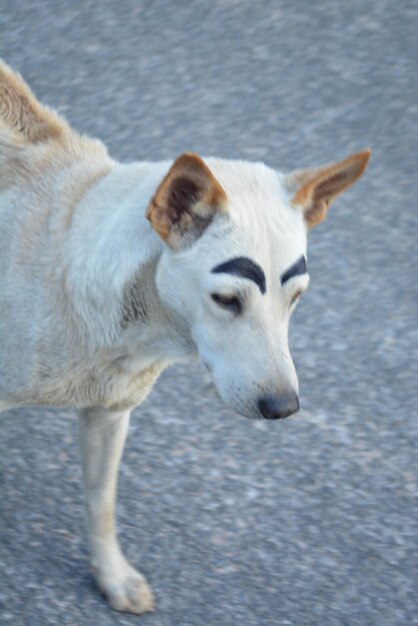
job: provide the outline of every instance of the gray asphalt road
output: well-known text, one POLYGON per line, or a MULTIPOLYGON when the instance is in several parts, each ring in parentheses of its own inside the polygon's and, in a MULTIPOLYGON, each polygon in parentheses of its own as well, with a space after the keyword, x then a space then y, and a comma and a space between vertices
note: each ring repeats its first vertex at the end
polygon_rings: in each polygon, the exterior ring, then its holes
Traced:
POLYGON ((59 109, 80 129, 105 140, 114 156, 126 160, 171 157, 186 149, 219 156, 261 160, 282 169, 320 164, 369 145, 375 150, 366 178, 335 204, 327 222, 312 233, 310 247, 311 288, 293 317, 291 341, 300 377, 302 412, 280 423, 255 423, 234 415, 222 405, 200 364, 178 367, 164 374, 150 398, 134 415, 121 474, 119 504, 121 540, 131 560, 146 573, 157 595, 157 613, 140 618, 110 611, 93 587, 86 565, 76 419, 71 411, 19 410, 2 415, 0 439, 0 623, 15 626, 100 626, 142 624, 146 626, 411 626, 417 623, 417 383, 418 379, 417 284, 417 103, 416 30, 418 13, 416 1, 244 1, 184 2, 119 0, 48 1, 2 0, 0 7, 0 54, 25 75, 39 97, 59 109))

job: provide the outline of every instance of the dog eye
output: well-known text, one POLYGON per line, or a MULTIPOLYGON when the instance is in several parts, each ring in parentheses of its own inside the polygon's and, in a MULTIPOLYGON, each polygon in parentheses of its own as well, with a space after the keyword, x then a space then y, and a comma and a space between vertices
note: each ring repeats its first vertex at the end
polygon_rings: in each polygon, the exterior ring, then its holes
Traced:
POLYGON ((293 295, 290 302, 290 306, 291 306, 298 300, 302 293, 302 290, 297 290, 293 295))
POLYGON ((236 314, 240 313, 242 309, 242 304, 237 296, 227 296, 215 293, 211 294, 212 300, 222 308, 227 309, 236 314))

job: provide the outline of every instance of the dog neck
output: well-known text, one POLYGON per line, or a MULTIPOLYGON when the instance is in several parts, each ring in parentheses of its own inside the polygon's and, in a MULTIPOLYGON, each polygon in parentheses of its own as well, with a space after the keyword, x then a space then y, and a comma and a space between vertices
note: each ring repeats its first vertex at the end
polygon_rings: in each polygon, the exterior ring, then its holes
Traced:
POLYGON ((93 329, 93 341, 109 348, 114 345, 133 369, 145 367, 159 359, 169 362, 181 360, 194 354, 196 349, 186 325, 171 312, 166 310, 159 297, 155 279, 158 266, 163 250, 163 244, 144 216, 150 199, 169 166, 170 162, 152 163, 141 163, 125 165, 115 164, 111 171, 91 187, 78 205, 72 222, 67 249, 70 256, 68 271, 69 279, 74 287, 72 300, 88 326, 93 329))

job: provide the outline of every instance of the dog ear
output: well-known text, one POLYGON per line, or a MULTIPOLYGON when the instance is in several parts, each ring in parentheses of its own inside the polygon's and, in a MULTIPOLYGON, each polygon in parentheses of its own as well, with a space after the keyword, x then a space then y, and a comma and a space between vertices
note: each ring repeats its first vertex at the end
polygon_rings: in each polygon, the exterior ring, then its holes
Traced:
POLYGON ((317 168, 302 170, 297 170, 285 175, 285 185, 291 196, 291 205, 302 208, 306 224, 310 229, 324 220, 329 206, 336 197, 355 182, 363 174, 371 154, 371 149, 366 149, 349 156, 344 160, 317 168))
POLYGON ((146 216, 157 233, 172 249, 176 250, 188 245, 197 239, 207 227, 217 212, 224 211, 227 203, 227 198, 225 192, 208 167, 197 154, 187 152, 178 157, 159 186, 151 201, 147 211, 146 216))

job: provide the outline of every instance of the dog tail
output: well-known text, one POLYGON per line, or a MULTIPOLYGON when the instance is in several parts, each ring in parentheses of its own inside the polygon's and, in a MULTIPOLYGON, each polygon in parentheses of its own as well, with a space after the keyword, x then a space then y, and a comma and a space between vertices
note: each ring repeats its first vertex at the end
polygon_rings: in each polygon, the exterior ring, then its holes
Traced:
POLYGON ((58 140, 65 134, 68 127, 67 123, 56 113, 40 103, 20 75, 12 71, 10 67, 0 59, 0 140, 3 144, 16 146, 29 143, 40 143, 52 140, 58 140))

